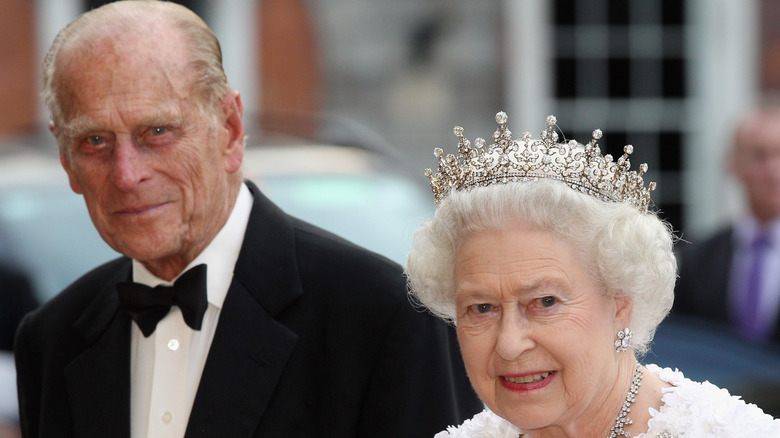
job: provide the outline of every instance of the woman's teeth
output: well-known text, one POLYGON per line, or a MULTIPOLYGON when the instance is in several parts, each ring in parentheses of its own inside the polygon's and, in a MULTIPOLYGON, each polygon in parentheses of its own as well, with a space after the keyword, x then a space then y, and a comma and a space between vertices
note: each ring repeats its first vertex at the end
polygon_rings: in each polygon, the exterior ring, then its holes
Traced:
POLYGON ((514 377, 505 377, 506 381, 517 384, 537 382, 546 378, 552 373, 550 372, 543 372, 543 373, 514 377))

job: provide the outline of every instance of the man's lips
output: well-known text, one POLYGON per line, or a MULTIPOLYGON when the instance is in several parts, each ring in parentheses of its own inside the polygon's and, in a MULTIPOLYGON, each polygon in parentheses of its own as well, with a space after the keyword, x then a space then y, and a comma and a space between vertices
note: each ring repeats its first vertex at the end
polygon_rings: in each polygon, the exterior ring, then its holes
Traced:
POLYGON ((115 210, 115 214, 122 215, 133 215, 146 213, 152 211, 161 207, 167 204, 167 202, 161 202, 163 203, 148 204, 140 206, 133 206, 123 207, 119 209, 115 210))

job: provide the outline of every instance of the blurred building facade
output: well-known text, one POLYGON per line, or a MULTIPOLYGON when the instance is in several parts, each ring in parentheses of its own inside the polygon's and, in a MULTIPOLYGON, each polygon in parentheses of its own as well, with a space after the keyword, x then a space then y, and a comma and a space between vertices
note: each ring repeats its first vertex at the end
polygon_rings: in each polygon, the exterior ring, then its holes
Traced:
MULTIPOLYGON (((722 151, 728 146, 732 121, 741 111, 755 103, 762 94, 780 89, 780 30, 772 24, 780 19, 780 5, 770 0, 428 0, 193 0, 180 1, 205 17, 222 41, 226 68, 231 84, 242 91, 249 121, 261 124, 289 120, 310 132, 320 128, 314 114, 357 121, 403 151, 417 168, 435 165, 431 152, 434 147, 453 148, 452 124, 463 125, 469 138, 490 136, 495 128, 492 115, 502 108, 510 114, 510 128, 540 132, 547 114, 555 113, 566 136, 587 142, 594 127, 606 132, 601 146, 618 156, 624 144, 635 144, 634 166, 646 161, 650 167, 648 179, 659 181, 656 203, 675 228, 694 234, 707 233, 738 210, 738 198, 723 175, 722 151)), ((5 9, 0 20, 3 62, 0 66, 0 137, 6 145, 44 130, 47 117, 37 97, 42 54, 58 29, 83 10, 104 3, 99 0, 2 0, 5 9)))
POLYGON ((35 44, 38 38, 34 14, 35 9, 31 2, 19 0, 3 0, 4 13, 0 15, 0 68, 0 103, 0 135, 22 134, 36 129, 38 119, 37 90, 37 73, 38 53, 35 44))

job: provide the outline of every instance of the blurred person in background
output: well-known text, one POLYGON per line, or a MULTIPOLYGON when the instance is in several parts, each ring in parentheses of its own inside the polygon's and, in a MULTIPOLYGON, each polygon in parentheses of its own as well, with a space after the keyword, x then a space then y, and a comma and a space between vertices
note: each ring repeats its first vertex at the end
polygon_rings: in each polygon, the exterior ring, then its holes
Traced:
POLYGON ((687 315, 728 326, 740 336, 753 342, 780 345, 780 325, 777 320, 780 307, 780 106, 770 104, 746 113, 738 123, 728 160, 730 172, 739 183, 749 208, 739 220, 700 242, 694 241, 680 250, 680 276, 676 289, 675 313, 687 315))
POLYGON ((20 436, 18 421, 18 407, 16 395, 16 376, 13 358, 13 340, 18 325, 26 313, 35 309, 39 305, 32 285, 27 275, 16 268, 0 263, 0 438, 10 438, 20 436))
POLYGON ((638 358, 647 352, 657 327, 672 307, 676 268, 671 227, 648 209, 654 182, 645 187, 642 176, 647 166, 630 172, 631 145, 617 161, 601 154, 596 142, 602 132, 594 131, 593 140, 585 146, 574 141, 559 143, 555 118, 550 116, 540 140, 523 133, 522 140, 513 140, 505 113, 499 113, 492 145, 478 138, 473 147, 457 126, 459 155, 446 155, 438 148, 438 173, 427 171, 437 204, 435 216, 418 230, 406 269, 414 296, 434 313, 455 324, 468 375, 479 396, 489 409, 463 424, 438 433, 435 438, 489 437, 494 438, 709 437, 780 437, 780 421, 714 385, 687 380, 680 371, 640 363, 638 358))
POLYGON ((72 189, 83 196, 91 218, 106 243, 125 256, 107 263, 83 276, 24 320, 15 339, 21 423, 24 437, 424 437, 481 409, 458 356, 454 332, 441 321, 410 306, 400 266, 282 212, 263 195, 254 183, 242 179, 241 165, 245 146, 241 99, 237 91, 229 88, 222 67, 219 43, 203 21, 187 9, 174 3, 142 0, 111 3, 80 16, 58 34, 45 60, 44 97, 52 115, 51 127, 72 189))

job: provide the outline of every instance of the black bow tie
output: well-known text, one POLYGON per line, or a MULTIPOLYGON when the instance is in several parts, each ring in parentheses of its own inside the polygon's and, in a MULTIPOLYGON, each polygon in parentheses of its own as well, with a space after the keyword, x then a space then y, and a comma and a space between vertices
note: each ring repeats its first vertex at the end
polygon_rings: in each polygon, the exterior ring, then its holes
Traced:
POLYGON ((200 330, 205 312, 208 306, 206 284, 206 265, 202 264, 192 268, 180 276, 172 286, 157 286, 153 288, 142 284, 131 282, 124 282, 116 284, 121 307, 125 309, 140 328, 145 337, 149 337, 154 331, 158 322, 169 312, 171 306, 175 305, 180 308, 185 322, 193 329, 200 330))

